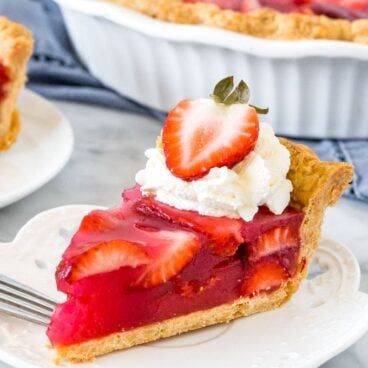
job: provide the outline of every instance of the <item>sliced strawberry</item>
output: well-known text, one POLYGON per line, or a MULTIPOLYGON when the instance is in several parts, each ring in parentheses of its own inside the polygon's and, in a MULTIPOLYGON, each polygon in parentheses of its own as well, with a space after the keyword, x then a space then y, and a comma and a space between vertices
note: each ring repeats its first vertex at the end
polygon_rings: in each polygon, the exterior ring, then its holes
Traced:
POLYGON ((93 211, 83 218, 79 230, 83 232, 95 232, 97 233, 110 231, 117 227, 118 223, 119 223, 119 219, 112 214, 111 211, 96 210, 93 211))
POLYGON ((282 214, 278 215, 274 215, 267 207, 261 206, 251 222, 244 222, 242 230, 242 236, 246 242, 251 244, 255 243, 258 237, 263 233, 265 233, 272 229, 276 227, 281 227, 285 226, 297 229, 299 228, 304 218, 303 212, 297 210, 289 206, 284 210, 282 214))
POLYGON ((147 266, 137 283, 145 287, 152 287, 164 283, 180 272, 193 258, 200 248, 200 243, 198 238, 192 233, 184 231, 160 231, 161 244, 150 250, 153 259, 147 266))
POLYGON ((226 166, 231 168, 245 157, 253 148, 258 137, 259 123, 256 110, 247 104, 239 103, 228 105, 216 102, 212 99, 200 99, 196 100, 183 100, 168 114, 163 131, 162 138, 164 151, 166 159, 166 164, 172 174, 184 180, 189 181, 200 178, 207 174, 211 168, 226 166))
POLYGON ((282 226, 271 229, 260 235, 254 243, 250 245, 250 259, 255 260, 268 255, 277 253, 282 250, 290 248, 299 246, 300 240, 298 228, 294 227, 282 226))
POLYGON ((238 219, 232 219, 224 217, 216 217, 200 215, 197 212, 191 211, 180 210, 165 204, 156 200, 152 197, 144 197, 138 201, 136 207, 137 211, 143 214, 160 218, 173 223, 188 227, 207 236, 212 243, 212 247, 218 255, 229 256, 234 254, 243 240, 241 233, 243 221, 238 219))
POLYGON ((110 272, 118 269, 124 266, 128 266, 134 268, 140 265, 146 264, 149 262, 149 258, 143 248, 133 243, 122 240, 111 240, 97 245, 81 255, 73 262, 69 270, 68 278, 73 282, 83 278, 97 274, 110 272))
POLYGON ((259 262, 252 266, 246 274, 241 288, 241 291, 244 296, 251 297, 255 296, 262 292, 269 292, 274 290, 281 286, 284 281, 288 279, 289 275, 285 267, 282 266, 277 260, 271 259, 267 259, 259 262))

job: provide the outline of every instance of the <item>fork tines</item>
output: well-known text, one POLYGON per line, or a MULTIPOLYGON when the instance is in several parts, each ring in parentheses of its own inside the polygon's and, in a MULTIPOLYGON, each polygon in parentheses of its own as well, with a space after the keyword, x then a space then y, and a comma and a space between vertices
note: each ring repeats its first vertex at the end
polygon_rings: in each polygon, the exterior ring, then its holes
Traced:
POLYGON ((10 315, 29 321, 43 325, 48 325, 52 313, 55 307, 58 303, 45 295, 27 286, 0 274, 0 310, 10 315))

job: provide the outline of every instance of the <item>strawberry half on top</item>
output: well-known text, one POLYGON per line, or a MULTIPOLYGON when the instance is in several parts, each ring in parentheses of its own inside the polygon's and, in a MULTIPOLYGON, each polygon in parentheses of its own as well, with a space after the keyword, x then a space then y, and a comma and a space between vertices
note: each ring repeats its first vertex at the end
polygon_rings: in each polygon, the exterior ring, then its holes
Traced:
POLYGON ((163 129, 162 138, 163 147, 167 166, 173 175, 187 181, 198 179, 206 175, 212 168, 225 166, 230 168, 243 160, 246 155, 252 151, 258 138, 259 124, 257 113, 263 113, 268 112, 248 104, 249 98, 249 88, 242 80, 234 90, 233 77, 228 77, 219 82, 216 86, 210 99, 182 100, 168 115, 163 129))

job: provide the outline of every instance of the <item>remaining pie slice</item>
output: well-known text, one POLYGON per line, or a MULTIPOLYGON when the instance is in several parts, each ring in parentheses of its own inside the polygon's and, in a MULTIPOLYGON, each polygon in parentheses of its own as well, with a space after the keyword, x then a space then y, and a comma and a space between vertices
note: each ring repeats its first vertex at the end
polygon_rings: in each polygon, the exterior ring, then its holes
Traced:
POLYGON ((279 307, 291 297, 307 273, 309 261, 318 244, 324 209, 337 201, 352 179, 353 168, 348 164, 321 162, 311 150, 283 139, 278 140, 269 126, 258 122, 257 113, 265 111, 248 104, 249 92, 243 81, 234 90, 232 78, 226 78, 217 85, 211 99, 183 100, 169 114, 156 148, 147 151, 148 160, 146 168, 136 175, 138 185, 123 192, 123 203, 109 210, 96 210, 85 216, 57 268, 56 277, 58 289, 67 295, 67 301, 56 308, 47 332, 48 336, 60 359, 76 362, 88 361, 100 355, 249 315, 279 307))
POLYGON ((157 1, 147 0, 106 0, 143 13, 156 19, 177 23, 192 24, 199 24, 221 28, 249 35, 263 38, 289 40, 312 39, 324 39, 348 41, 366 44, 368 43, 368 2, 364 0, 161 0, 157 1))
POLYGON ((26 69, 27 63, 32 53, 33 45, 33 39, 31 34, 26 28, 19 24, 10 21, 4 17, 0 17, 0 150, 6 150, 14 143, 20 130, 20 119, 19 114, 16 109, 16 102, 20 91, 24 85, 26 77, 26 69))

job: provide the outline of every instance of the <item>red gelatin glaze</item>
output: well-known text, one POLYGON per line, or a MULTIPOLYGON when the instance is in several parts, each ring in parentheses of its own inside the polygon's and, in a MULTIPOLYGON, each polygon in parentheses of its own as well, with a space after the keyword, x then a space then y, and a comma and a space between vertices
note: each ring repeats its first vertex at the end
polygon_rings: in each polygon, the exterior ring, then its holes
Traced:
MULTIPOLYGON (((262 208, 251 222, 214 218, 219 227, 221 220, 229 227, 231 251, 224 251, 223 237, 225 228, 208 227, 212 217, 202 216, 190 211, 180 211, 150 199, 141 198, 139 187, 124 192, 124 202, 121 206, 105 211, 94 211, 85 217, 65 253, 56 273, 58 289, 67 294, 67 301, 56 308, 47 332, 53 346, 69 345, 123 331, 234 301, 241 296, 253 297, 261 293, 275 290, 296 273, 300 250, 299 230, 304 215, 289 207, 279 216, 271 214, 266 208, 262 208), (113 260, 109 259, 108 265, 104 264, 104 246, 120 239, 129 242, 129 253, 116 253, 113 260), (73 276, 80 272, 93 271, 97 273, 79 279, 73 276), (108 272, 101 271, 103 266, 110 267, 108 272), (136 252, 134 246, 147 256, 136 252), (114 269, 115 263, 122 266, 114 269)), ((112 257, 110 247, 108 256, 112 257)))
POLYGON ((10 78, 9 77, 8 69, 0 63, 0 100, 1 102, 4 98, 6 94, 6 85, 9 81, 10 78))

